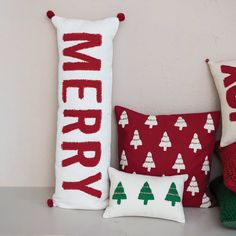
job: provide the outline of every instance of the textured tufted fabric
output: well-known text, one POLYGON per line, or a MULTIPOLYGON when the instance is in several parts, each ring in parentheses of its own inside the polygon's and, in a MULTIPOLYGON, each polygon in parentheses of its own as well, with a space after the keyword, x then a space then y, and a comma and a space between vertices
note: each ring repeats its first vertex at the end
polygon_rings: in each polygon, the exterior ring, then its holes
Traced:
POLYGON ((210 185, 210 187, 212 191, 215 195, 220 207, 220 220, 223 225, 227 227, 234 228, 236 228, 236 194, 225 187, 223 179, 223 177, 217 177, 210 185))
POLYGON ((224 176, 223 174, 224 182, 225 186, 231 190, 231 191, 236 192, 236 143, 234 143, 232 144, 227 146, 220 149, 220 154, 224 170, 224 176))

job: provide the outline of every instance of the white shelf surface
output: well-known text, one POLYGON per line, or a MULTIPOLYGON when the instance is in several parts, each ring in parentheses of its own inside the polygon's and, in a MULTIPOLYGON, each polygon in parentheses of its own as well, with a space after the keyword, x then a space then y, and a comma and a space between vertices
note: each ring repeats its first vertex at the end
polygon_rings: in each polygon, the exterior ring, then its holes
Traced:
POLYGON ((184 224, 159 219, 139 217, 127 217, 108 219, 102 219, 103 211, 68 210, 57 208, 47 208, 46 201, 52 194, 53 188, 9 188, 2 187, 0 190, 0 235, 69 235, 90 236, 94 235, 99 236, 128 236, 126 235, 135 236, 174 236, 236 236, 236 230, 227 229, 220 224, 219 217, 219 208, 207 209, 185 208, 186 218, 186 223, 184 224))

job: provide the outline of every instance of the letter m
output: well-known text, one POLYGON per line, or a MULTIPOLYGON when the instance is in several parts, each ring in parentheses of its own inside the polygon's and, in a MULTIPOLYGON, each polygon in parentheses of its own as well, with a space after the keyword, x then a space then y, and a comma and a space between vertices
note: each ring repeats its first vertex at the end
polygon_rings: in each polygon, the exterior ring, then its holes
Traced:
POLYGON ((79 60, 75 62, 64 62, 63 65, 63 69, 64 71, 77 70, 88 70, 99 71, 101 68, 101 60, 94 57, 78 51, 82 50, 95 47, 101 46, 102 42, 102 37, 100 34, 78 33, 68 33, 63 35, 63 40, 67 42, 68 41, 77 41, 75 42, 77 43, 70 47, 65 48, 63 51, 63 55, 67 57, 71 57, 79 60))

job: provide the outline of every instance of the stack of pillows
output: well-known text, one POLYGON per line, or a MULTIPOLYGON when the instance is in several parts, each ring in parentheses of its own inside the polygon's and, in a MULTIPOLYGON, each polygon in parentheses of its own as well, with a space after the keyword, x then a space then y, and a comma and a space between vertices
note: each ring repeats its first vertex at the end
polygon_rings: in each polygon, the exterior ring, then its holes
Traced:
POLYGON ((219 62, 217 63, 207 60, 211 72, 219 95, 221 105, 222 121, 222 135, 218 152, 220 156, 223 167, 223 178, 219 177, 211 183, 211 188, 217 199, 221 208, 220 213, 220 217, 222 224, 228 227, 232 228, 236 228, 236 82, 236 61, 219 62))
MULTIPOLYGON (((104 218, 123 216, 139 216, 156 217, 185 223, 183 207, 196 207, 207 208, 215 206, 215 202, 210 193, 208 187, 211 165, 211 159, 215 141, 215 136, 219 122, 220 112, 213 111, 191 114, 157 115, 142 114, 120 106, 115 107, 118 130, 118 152, 120 171, 110 167, 111 119, 112 62, 113 48, 113 40, 117 32, 120 22, 126 18, 121 12, 115 17, 106 18, 102 20, 93 21, 74 19, 69 19, 57 16, 51 10, 46 14, 52 21, 57 30, 58 51, 59 55, 58 68, 58 109, 56 163, 56 183, 55 192, 52 198, 48 200, 48 205, 72 209, 90 209, 94 210, 106 208, 104 218)), ((232 127, 227 123, 227 132, 223 133, 224 137, 223 147, 229 144, 233 140, 226 137, 228 132, 233 132, 232 127)), ((234 146, 230 148, 222 148, 222 155, 233 154, 234 146)), ((230 77, 225 83, 226 87, 230 87, 234 79, 230 77)), ((230 113, 231 119, 235 119, 234 113, 230 113)), ((229 181, 231 187, 235 182, 229 181)), ((224 158, 226 163, 229 158, 224 158)), ((230 93, 230 99, 234 99, 230 93)))
POLYGON ((215 203, 209 191, 208 186, 210 174, 212 152, 214 148, 215 136, 219 121, 219 112, 209 112, 190 114, 162 115, 145 115, 117 105, 115 108, 118 130, 118 153, 121 172, 110 168, 109 173, 111 182, 109 206, 104 213, 104 217, 109 217, 129 215, 141 215, 175 220, 179 222, 184 222, 183 206, 207 208, 214 206, 215 203))

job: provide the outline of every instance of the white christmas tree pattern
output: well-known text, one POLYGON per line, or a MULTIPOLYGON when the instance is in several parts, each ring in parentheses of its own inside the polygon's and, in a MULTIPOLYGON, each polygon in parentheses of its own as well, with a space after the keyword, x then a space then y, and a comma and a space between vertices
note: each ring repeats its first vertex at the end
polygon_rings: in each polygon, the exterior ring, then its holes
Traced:
POLYGON ((156 117, 157 116, 151 115, 150 114, 144 124, 148 126, 149 126, 150 129, 154 128, 152 127, 158 125, 158 123, 156 117))
POLYGON ((122 128, 124 128, 126 127, 124 126, 129 124, 127 112, 124 110, 121 114, 118 124, 122 126, 122 128))
POLYGON ((190 149, 193 149, 193 152, 195 153, 198 151, 196 150, 201 150, 202 148, 202 147, 199 140, 197 133, 194 133, 193 137, 189 146, 190 149))
POLYGON ((180 174, 180 171, 185 169, 185 165, 183 161, 182 155, 179 153, 177 156, 177 158, 173 166, 172 165, 172 169, 176 169, 178 174, 179 172, 180 174))
POLYGON ((212 133, 210 132, 215 130, 214 122, 210 113, 209 115, 208 113, 207 117, 206 124, 205 122, 204 129, 205 129, 209 132, 207 133, 212 133))
POLYGON ((133 145, 135 150, 137 149, 137 147, 142 145, 142 142, 139 136, 139 134, 138 130, 135 130, 134 133, 133 137, 130 143, 130 145, 133 145))
POLYGON ((161 142, 159 143, 159 147, 162 147, 164 151, 167 151, 167 147, 168 148, 172 146, 168 135, 166 131, 163 133, 163 137, 161 138, 161 142))
POLYGON ((208 197, 206 193, 205 192, 202 198, 202 204, 199 206, 202 208, 209 208, 211 206, 211 202, 209 197, 208 197))
POLYGON ((128 164, 128 163, 125 152, 123 149, 121 156, 120 164, 123 171, 125 168, 125 166, 129 165, 128 164))
POLYGON ((206 156, 202 166, 202 169, 201 170, 205 172, 205 175, 207 175, 207 172, 210 172, 210 167, 209 163, 208 156, 206 156))
POLYGON ((152 153, 150 152, 148 152, 145 160, 142 166, 145 168, 147 168, 147 171, 150 172, 151 170, 151 168, 155 168, 156 167, 155 164, 153 160, 152 153))
POLYGON ((199 189, 198 184, 196 180, 196 178, 197 177, 193 176, 187 189, 188 192, 191 192, 191 195, 194 196, 195 196, 195 193, 199 193, 199 189))
POLYGON ((179 128, 180 131, 184 130, 182 129, 186 127, 187 127, 187 123, 186 122, 182 117, 178 117, 178 118, 174 126, 179 128))

